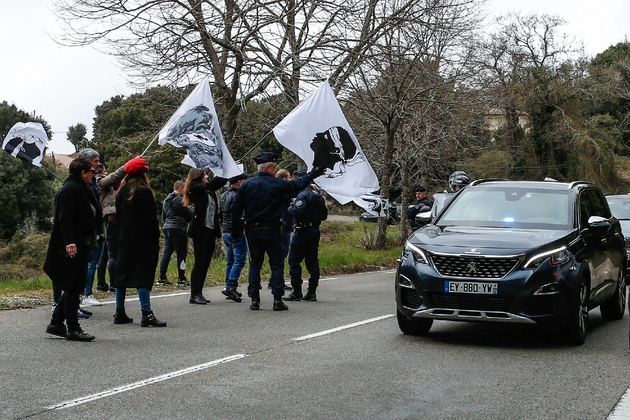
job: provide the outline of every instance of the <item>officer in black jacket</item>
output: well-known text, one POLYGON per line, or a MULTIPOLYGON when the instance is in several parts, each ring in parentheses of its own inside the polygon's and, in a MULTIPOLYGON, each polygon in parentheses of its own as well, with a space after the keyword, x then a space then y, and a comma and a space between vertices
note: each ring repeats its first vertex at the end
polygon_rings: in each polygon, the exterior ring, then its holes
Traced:
POLYGON ((420 227, 415 220, 415 217, 420 211, 423 207, 432 207, 432 203, 428 200, 426 192, 426 188, 423 186, 418 186, 415 191, 416 198, 417 200, 417 204, 409 207, 407 211, 407 218, 411 228, 415 230, 420 227))
POLYGON ((288 181, 274 177, 277 171, 277 153, 263 152, 253 158, 258 165, 258 174, 244 182, 238 190, 234 198, 231 209, 232 215, 232 236, 235 241, 242 233, 242 225, 244 220, 245 226, 245 233, 250 255, 250 260, 248 294, 251 298, 250 310, 258 310, 260 306, 260 273, 265 253, 268 255, 271 272, 272 293, 274 297, 273 310, 280 311, 288 309, 282 299, 285 290, 283 276, 284 266, 283 253, 280 235, 282 213, 286 202, 285 195, 299 192, 311 183, 313 179, 323 174, 326 168, 315 168, 304 177, 292 181, 288 181), (245 219, 240 220, 243 213, 245 219))
POLYGON ((318 286, 320 274, 318 256, 318 249, 320 237, 319 227, 322 221, 327 219, 328 212, 324 200, 315 184, 311 184, 300 193, 289 207, 289 212, 294 218, 294 234, 291 241, 289 255, 289 270, 293 292, 283 299, 289 301, 316 301, 316 290, 318 286), (302 295, 302 261, 305 261, 306 268, 310 275, 308 282, 308 289, 306 294, 302 295))

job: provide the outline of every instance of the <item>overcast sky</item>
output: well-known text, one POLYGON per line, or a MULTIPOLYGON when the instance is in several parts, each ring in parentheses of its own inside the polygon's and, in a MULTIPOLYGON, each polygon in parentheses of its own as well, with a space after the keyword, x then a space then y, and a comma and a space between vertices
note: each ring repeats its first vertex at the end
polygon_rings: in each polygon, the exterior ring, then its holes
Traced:
MULTIPOLYGON (((135 92, 127 85, 122 72, 111 58, 89 47, 81 48, 59 47, 47 34, 59 31, 51 10, 51 0, 0 0, 0 100, 16 105, 20 109, 42 116, 51 125, 54 135, 48 147, 56 153, 73 153, 75 148, 66 140, 67 127, 83 122, 88 128, 88 138, 92 138, 91 130, 96 106, 118 94, 128 95, 135 92)), ((501 14, 509 11, 532 12, 559 15, 569 23, 563 29, 584 42, 587 54, 594 55, 630 36, 630 0, 489 0, 488 7, 492 13, 501 14)))

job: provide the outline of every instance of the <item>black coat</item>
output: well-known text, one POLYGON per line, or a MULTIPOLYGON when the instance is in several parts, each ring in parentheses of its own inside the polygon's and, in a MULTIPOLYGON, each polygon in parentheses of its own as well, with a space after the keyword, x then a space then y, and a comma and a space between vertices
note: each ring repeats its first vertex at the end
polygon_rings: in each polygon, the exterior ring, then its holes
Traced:
POLYGON ((218 238, 221 237, 221 232, 219 216, 220 211, 215 192, 226 184, 227 178, 215 177, 210 181, 205 183, 195 182, 190 185, 189 195, 194 207, 194 215, 189 227, 188 236, 192 238, 212 230, 206 228, 205 223, 208 203, 211 198, 214 202, 216 211, 215 212, 213 235, 218 238))
POLYGON ((119 255, 117 263, 116 286, 124 288, 147 288, 151 291, 154 281, 159 253, 159 238, 160 234, 155 201, 152 191, 147 187, 137 187, 133 198, 128 200, 130 193, 130 184, 125 184, 119 191, 116 198, 116 214, 120 229, 119 240, 119 255))
POLYGON ((88 258, 88 241, 94 240, 101 221, 101 209, 90 187, 79 177, 69 176, 55 195, 53 227, 44 265, 44 270, 56 286, 65 291, 72 290, 83 290, 85 286, 88 258), (75 257, 71 258, 67 256, 66 245, 75 243, 77 247, 77 253, 75 257))

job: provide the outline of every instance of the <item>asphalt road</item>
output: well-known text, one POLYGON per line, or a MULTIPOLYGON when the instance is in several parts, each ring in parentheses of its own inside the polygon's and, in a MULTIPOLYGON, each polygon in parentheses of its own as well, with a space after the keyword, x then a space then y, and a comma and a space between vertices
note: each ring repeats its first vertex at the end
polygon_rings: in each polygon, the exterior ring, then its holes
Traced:
POLYGON ((130 300, 126 306, 135 323, 127 325, 112 325, 113 303, 93 308, 94 317, 81 323, 84 329, 97 337, 93 343, 77 343, 47 335, 44 331, 50 316, 50 307, 0 312, 0 418, 59 419, 206 419, 606 419, 630 386, 630 355, 628 345, 628 314, 622 321, 605 322, 597 309, 590 312, 590 333, 584 346, 572 347, 531 327, 437 322, 427 337, 413 337, 400 334, 394 314, 393 271, 346 276, 322 281, 316 302, 292 302, 286 312, 272 312, 269 290, 263 290, 261 311, 249 311, 249 302, 237 303, 225 300, 218 288, 207 288, 203 293, 213 301, 207 306, 189 305, 187 293, 156 296, 151 299, 156 316, 169 322, 166 329, 139 328, 139 302, 130 300))

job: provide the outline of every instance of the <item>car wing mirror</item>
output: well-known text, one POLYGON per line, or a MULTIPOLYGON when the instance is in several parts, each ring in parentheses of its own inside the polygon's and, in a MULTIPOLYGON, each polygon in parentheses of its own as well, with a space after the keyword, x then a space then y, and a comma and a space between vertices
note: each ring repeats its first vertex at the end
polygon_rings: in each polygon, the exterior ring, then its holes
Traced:
POLYGON ((432 219, 431 212, 431 208, 427 206, 423 206, 420 210, 420 211, 415 217, 415 221, 419 227, 421 227, 431 223, 432 219))
POLYGON ((594 232, 605 232, 610 228, 611 224, 609 220, 603 217, 599 216, 591 216, 588 220, 588 227, 589 231, 594 232))

